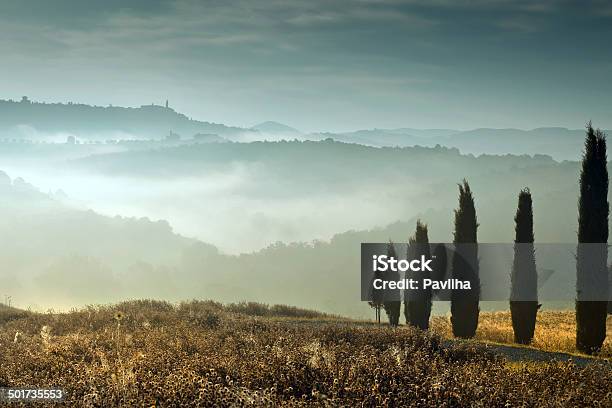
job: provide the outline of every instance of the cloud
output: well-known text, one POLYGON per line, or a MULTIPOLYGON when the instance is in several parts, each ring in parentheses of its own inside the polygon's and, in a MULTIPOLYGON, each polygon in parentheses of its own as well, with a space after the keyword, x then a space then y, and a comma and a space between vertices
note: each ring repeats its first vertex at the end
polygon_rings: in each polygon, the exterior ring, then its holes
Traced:
POLYGON ((543 30, 542 22, 540 23, 531 18, 519 17, 510 18, 501 20, 497 22, 497 26, 504 30, 521 33, 530 34, 543 30))
MULTIPOLYGON (((462 109, 485 109, 490 117, 511 117, 511 112, 494 112, 490 99, 491 88, 516 105, 515 118, 522 119, 520 98, 537 96, 543 105, 551 105, 545 95, 566 90, 556 101, 591 89, 599 95, 605 93, 589 65, 606 66, 612 59, 605 39, 610 37, 612 28, 601 21, 611 10, 601 1, 578 3, 560 0, 435 0, 427 1, 405 0, 242 0, 208 1, 185 0, 80 2, 76 0, 36 1, 0 3, 0 68, 11 81, 4 89, 13 98, 27 93, 39 99, 55 100, 64 96, 85 102, 139 105, 171 97, 178 109, 205 120, 244 125, 284 116, 306 130, 325 125, 338 130, 355 111, 368 112, 372 127, 389 127, 389 112, 396 111, 394 122, 402 126, 473 127, 480 123, 412 123, 422 117, 475 117, 474 113, 457 114, 455 99, 469 99, 474 102, 462 109), (402 103, 414 116, 407 118, 396 106, 402 103), (431 102, 430 106, 416 102, 414 96, 431 102), (316 110, 319 125, 312 124, 316 110), (495 86, 484 90, 483 83, 495 86), (553 80, 561 80, 562 89, 553 80), (528 82, 535 86, 521 87, 528 82)), ((557 121, 551 106, 544 123, 522 123, 528 127, 553 124, 571 126, 557 121)), ((593 99, 592 105, 579 108, 599 112, 603 100, 593 99)), ((510 121, 499 126, 514 126, 510 121)))
POLYGON ((140 67, 152 64, 167 65, 167 58, 182 66, 185 61, 206 66, 216 65, 231 69, 247 61, 257 72, 257 67, 286 69, 290 66, 319 65, 342 67, 342 58, 354 58, 360 53, 376 58, 382 56, 402 61, 414 57, 419 59, 446 57, 454 52, 461 41, 481 46, 486 37, 498 38, 505 32, 533 33, 556 28, 542 13, 562 7, 563 2, 542 0, 535 2, 499 0, 461 1, 341 0, 337 1, 309 0, 286 1, 272 0, 254 2, 246 0, 208 1, 183 0, 171 1, 108 1, 90 8, 82 6, 82 2, 64 0, 53 11, 48 2, 23 2, 38 10, 30 15, 24 7, 0 5, 0 20, 11 22, 0 27, 0 50, 15 50, 18 46, 26 56, 37 57, 41 54, 66 58, 126 61, 140 67), (302 52, 301 58, 286 53, 302 52))

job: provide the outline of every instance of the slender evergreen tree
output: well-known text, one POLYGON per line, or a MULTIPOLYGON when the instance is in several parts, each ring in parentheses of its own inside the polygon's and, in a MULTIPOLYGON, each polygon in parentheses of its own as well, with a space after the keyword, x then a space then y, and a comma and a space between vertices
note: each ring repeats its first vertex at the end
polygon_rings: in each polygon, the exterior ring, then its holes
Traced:
POLYGON ((377 279, 382 279, 384 273, 377 270, 374 274, 370 283, 371 293, 371 299, 368 303, 370 307, 372 307, 375 311, 375 318, 377 323, 380 324, 381 320, 381 310, 383 307, 383 299, 384 295, 382 289, 375 289, 372 283, 377 279))
POLYGON ((478 325, 480 286, 478 263, 477 230, 478 226, 473 196, 467 180, 463 180, 463 184, 459 184, 459 207, 455 211, 455 224, 454 239, 455 249, 452 262, 452 278, 464 281, 470 281, 472 289, 456 289, 451 292, 451 322, 454 336, 462 338, 470 338, 474 336, 478 325))
POLYGON ((576 343, 577 349, 586 353, 593 353, 599 351, 606 337, 606 327, 608 288, 607 247, 608 235, 609 204, 607 199, 609 180, 607 166, 606 137, 599 129, 594 130, 589 121, 586 131, 586 137, 580 177, 580 190, 578 224, 577 273, 577 279, 576 320, 577 324, 576 343))
MULTIPOLYGON (((425 330, 429 329, 429 322, 432 304, 432 292, 431 288, 424 289, 420 287, 418 290, 410 290, 405 292, 404 313, 407 324, 425 330)), ((415 235, 409 239, 409 244, 407 250, 407 255, 408 259, 414 259, 419 258, 423 255, 428 259, 432 258, 429 243, 427 225, 422 223, 421 220, 417 220, 415 235)), ((425 272, 414 272, 411 277, 416 279, 421 286, 424 278, 432 278, 425 272)))
POLYGON ((608 288, 609 291, 608 296, 608 314, 612 316, 612 264, 608 266, 609 285, 608 288))
POLYGON ((511 285, 510 306, 515 343, 528 344, 532 341, 534 334, 538 307, 537 296, 537 272, 535 258, 534 243, 532 199, 530 189, 526 188, 519 193, 517 210, 515 218, 515 234, 514 257, 511 276, 511 285))
MULTIPOLYGON (((383 306, 389 320, 391 326, 399 326, 399 319, 401 311, 401 300, 398 292, 397 294, 391 292, 391 290, 386 290, 385 292, 383 306), (395 300, 396 296, 398 300, 395 300)), ((392 280, 399 281, 399 272, 388 270, 385 273, 385 280, 391 281, 392 280)), ((390 241, 387 248, 387 255, 390 259, 392 257, 398 260, 393 242, 390 241)))

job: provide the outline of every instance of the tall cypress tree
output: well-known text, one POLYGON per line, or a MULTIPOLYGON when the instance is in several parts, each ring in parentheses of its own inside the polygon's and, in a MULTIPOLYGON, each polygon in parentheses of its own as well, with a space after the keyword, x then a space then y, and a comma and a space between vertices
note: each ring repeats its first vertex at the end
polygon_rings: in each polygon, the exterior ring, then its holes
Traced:
POLYGON ((459 207, 455 211, 455 225, 454 238, 455 250, 452 263, 452 278, 464 281, 470 281, 472 289, 456 289, 451 292, 451 322, 454 336, 462 338, 470 338, 474 336, 478 325, 480 285, 478 265, 477 230, 478 226, 473 196, 468 183, 464 178, 463 184, 459 184, 459 207))
MULTIPOLYGON (((397 295, 398 300, 395 300, 396 295, 390 291, 392 290, 386 290, 384 295, 385 299, 383 305, 385 311, 388 317, 391 326, 398 326, 401 309, 401 301, 397 295)), ((385 277, 384 279, 389 281, 394 280, 396 281, 399 280, 399 273, 395 271, 391 271, 390 269, 385 272, 385 277)), ((390 259, 392 257, 398 260, 395 249, 393 242, 390 241, 387 248, 387 255, 390 259)))
MULTIPOLYGON (((432 305, 432 292, 431 288, 424 289, 419 287, 419 290, 405 292, 404 313, 406 319, 406 323, 424 330, 429 329, 429 321, 432 305)), ((429 245, 428 232, 427 225, 422 223, 421 220, 417 220, 415 235, 409 239, 409 243, 407 251, 408 259, 414 259, 419 258, 423 255, 428 259, 432 257, 429 245)), ((424 277, 431 278, 425 272, 417 272, 412 275, 422 285, 424 277)))
POLYGON ((375 318, 377 323, 380 324, 381 320, 381 310, 384 306, 383 301, 384 294, 382 289, 375 289, 372 284, 374 280, 383 278, 383 272, 376 270, 374 274, 370 283, 370 289, 371 299, 368 303, 370 307, 372 307, 375 311, 375 318))
POLYGON ((530 189, 526 188, 519 193, 517 210, 515 218, 515 234, 514 257, 511 276, 511 285, 510 306, 515 343, 528 344, 532 341, 534 334, 538 307, 537 298, 537 272, 535 259, 534 244, 532 199, 530 189))
POLYGON ((612 264, 608 267, 609 282, 608 291, 609 289, 608 298, 608 314, 612 315, 612 264))
POLYGON ((606 324, 608 289, 607 249, 608 233, 609 204, 607 199, 609 179, 607 168, 606 137, 599 129, 594 130, 590 122, 587 125, 585 146, 580 177, 580 190, 578 223, 577 280, 576 320, 577 324, 576 345, 578 350, 590 354, 598 351, 603 344, 606 334, 606 324))

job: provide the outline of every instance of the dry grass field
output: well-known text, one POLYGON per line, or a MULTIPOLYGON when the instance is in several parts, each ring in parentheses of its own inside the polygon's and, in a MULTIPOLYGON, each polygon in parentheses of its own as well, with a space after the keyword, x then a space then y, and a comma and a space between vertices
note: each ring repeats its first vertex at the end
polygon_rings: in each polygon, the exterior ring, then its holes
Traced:
MULTIPOLYGON (((575 337, 576 329, 574 311, 540 311, 537 316, 536 330, 533 342, 531 346, 542 350, 559 352, 578 353, 575 346, 575 337)), ((476 340, 513 344, 513 332, 510 312, 481 312, 476 340)), ((435 316, 432 320, 432 329, 441 336, 447 338, 452 338, 452 330, 449 318, 442 316, 435 316)), ((612 316, 608 316, 607 323, 607 336, 603 347, 598 357, 612 358, 612 316)))
MULTIPOLYGON (((444 345, 441 337, 404 327, 397 329, 369 324, 361 324, 284 306, 270 308, 254 304, 225 306, 212 302, 191 302, 178 305, 148 301, 134 301, 112 306, 91 308, 64 314, 37 314, 4 309, 0 313, 0 387, 37 386, 65 388, 68 406, 110 407, 115 406, 322 406, 427 406, 444 407, 467 406, 497 407, 510 406, 612 406, 612 369, 596 365, 580 368, 570 363, 511 364, 473 344, 444 345)), ((493 323, 500 328, 482 331, 481 336, 504 331, 504 316, 483 314, 484 327, 493 323)), ((563 319, 564 314, 550 319, 563 319)))

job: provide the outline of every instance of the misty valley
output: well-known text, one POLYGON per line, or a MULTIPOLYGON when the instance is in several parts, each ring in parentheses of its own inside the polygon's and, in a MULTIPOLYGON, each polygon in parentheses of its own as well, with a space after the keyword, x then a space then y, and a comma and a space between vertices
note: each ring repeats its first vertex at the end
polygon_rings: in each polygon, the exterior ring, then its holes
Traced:
MULTIPOLYGON (((43 105, 29 101, 10 104, 26 113, 16 119, 0 109, 5 126, 0 147, 3 191, 1 233, 8 238, 0 250, 5 260, 3 291, 18 305, 38 310, 59 309, 136 297, 168 299, 212 298, 222 301, 252 300, 309 307, 353 317, 369 317, 369 307, 354 301, 358 288, 358 245, 362 242, 406 241, 417 218, 428 221, 431 240, 450 243, 457 184, 463 176, 469 180, 475 192, 480 224, 479 237, 483 242, 512 242, 515 193, 528 184, 533 192, 538 242, 571 242, 575 237, 578 161, 560 161, 535 148, 532 155, 465 154, 453 146, 400 146, 411 143, 410 138, 394 147, 367 145, 331 135, 315 140, 299 133, 288 139, 286 128, 237 129, 191 121, 167 107, 119 108, 98 108, 81 105, 43 105), (164 116, 177 117, 178 123, 161 121, 150 134, 149 113, 153 108, 164 116), (28 135, 13 133, 21 121, 38 126, 28 135), (198 134, 220 130, 224 140, 198 134), (246 133, 262 140, 240 141, 246 133), (50 134, 63 135, 64 140, 47 140, 50 134), (168 137, 191 131, 193 136, 168 137), (86 122, 77 122, 84 114, 90 115, 86 122), (119 134, 128 138, 110 139, 119 134)), ((427 139, 450 135, 420 135, 427 139)))

